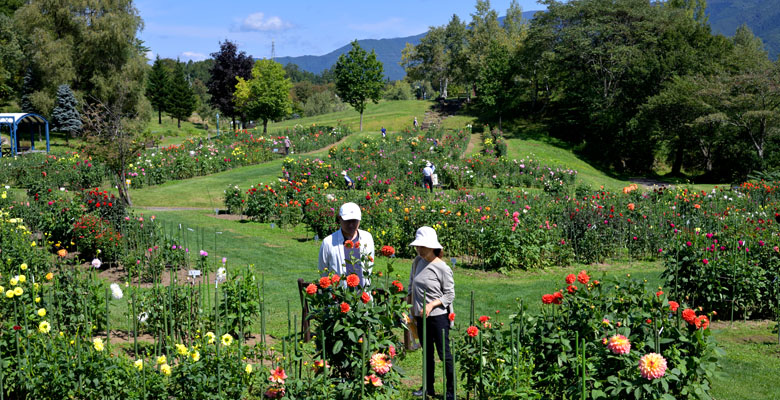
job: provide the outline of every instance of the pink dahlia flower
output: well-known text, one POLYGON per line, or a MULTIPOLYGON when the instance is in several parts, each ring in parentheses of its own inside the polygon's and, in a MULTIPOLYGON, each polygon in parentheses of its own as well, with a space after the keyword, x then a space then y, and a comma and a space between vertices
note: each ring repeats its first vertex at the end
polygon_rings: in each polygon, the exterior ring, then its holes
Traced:
POLYGON ((630 342, 627 337, 618 334, 611 337, 607 344, 607 348, 611 351, 616 354, 627 354, 630 352, 631 346, 630 342))
POLYGON ((640 358, 639 363, 640 376, 649 380, 661 378, 664 375, 667 368, 667 362, 663 356, 657 353, 649 353, 640 358))

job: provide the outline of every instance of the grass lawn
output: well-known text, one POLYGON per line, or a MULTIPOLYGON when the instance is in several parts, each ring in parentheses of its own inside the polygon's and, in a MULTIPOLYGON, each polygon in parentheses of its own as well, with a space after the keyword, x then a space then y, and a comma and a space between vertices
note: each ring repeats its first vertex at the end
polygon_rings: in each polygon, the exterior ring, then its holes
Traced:
MULTIPOLYGON (((414 116, 419 122, 423 122, 425 112, 431 108, 434 102, 430 101, 407 100, 399 101, 389 101, 381 100, 378 104, 368 103, 363 115, 363 132, 379 132, 383 126, 390 132, 399 131, 412 126, 414 116)), ((340 125, 350 127, 354 132, 359 130, 360 114, 351 107, 344 111, 303 118, 270 123, 268 127, 269 131, 286 128, 290 128, 298 124, 303 125, 310 125, 315 123, 319 125, 340 125)))

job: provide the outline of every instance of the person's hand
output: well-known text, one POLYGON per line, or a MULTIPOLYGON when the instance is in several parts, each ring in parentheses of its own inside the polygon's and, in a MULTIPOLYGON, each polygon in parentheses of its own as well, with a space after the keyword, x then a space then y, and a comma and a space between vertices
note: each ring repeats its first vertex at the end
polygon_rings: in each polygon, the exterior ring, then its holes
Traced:
POLYGON ((430 313, 435 307, 433 303, 427 303, 424 312, 424 317, 426 318, 428 317, 430 313))

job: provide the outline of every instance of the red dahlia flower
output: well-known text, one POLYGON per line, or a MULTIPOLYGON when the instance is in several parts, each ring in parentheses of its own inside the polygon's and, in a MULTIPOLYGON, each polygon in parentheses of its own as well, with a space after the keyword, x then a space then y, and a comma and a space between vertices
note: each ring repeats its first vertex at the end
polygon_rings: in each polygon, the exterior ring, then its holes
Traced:
POLYGON ((581 283, 583 284, 587 284, 589 282, 590 278, 587 274, 585 270, 581 270, 577 276, 577 280, 581 283))
POLYGON ((308 295, 311 295, 315 294, 317 290, 317 286, 313 284, 309 284, 306 288, 306 291, 308 295))
POLYGON ((679 307, 679 305, 677 302, 673 301, 669 301, 669 308, 672 312, 676 312, 679 307))
POLYGON ((479 329, 475 326, 469 326, 471 327, 467 328, 467 334, 471 337, 476 337, 479 333, 479 329))
POLYGON ((484 324, 486 322, 490 320, 490 317, 484 315, 479 317, 479 322, 484 324))
POLYGON ((576 276, 573 274, 568 274, 565 280, 567 284, 571 285, 576 280, 576 276))
POLYGON ((694 324, 695 322, 696 316, 695 311, 689 308, 686 308, 682 313, 682 318, 687 322, 690 324, 694 324))
POLYGON ((571 285, 570 284, 567 288, 567 291, 571 294, 573 294, 578 289, 577 286, 571 285))
POLYGON ((360 284, 360 280, 358 276, 355 274, 351 274, 347 276, 346 280, 347 284, 350 288, 354 288, 360 284))
POLYGON ((550 294, 545 294, 542 296, 542 300, 543 304, 552 304, 554 299, 554 296, 550 294))
POLYGON ((370 301, 371 297, 367 292, 363 292, 361 296, 361 301, 365 304, 366 304, 370 301))
POLYGON ((701 329, 704 330, 708 328, 709 324, 709 320, 707 316, 706 315, 702 315, 697 317, 696 318, 694 322, 694 323, 697 329, 701 329))
POLYGON ((350 311, 350 306, 348 303, 344 302, 343 301, 340 305, 340 310, 342 313, 346 313, 350 311))
POLYGON ((380 251, 383 256, 389 257, 393 256, 395 254, 395 250, 392 246, 386 245, 382 247, 380 251))
POLYGON ((331 286, 331 279, 328 277, 321 277, 319 281, 319 284, 322 289, 325 289, 331 286))
POLYGON ((556 304, 560 304, 562 303, 563 295, 561 292, 557 292, 553 293, 553 303, 556 304))

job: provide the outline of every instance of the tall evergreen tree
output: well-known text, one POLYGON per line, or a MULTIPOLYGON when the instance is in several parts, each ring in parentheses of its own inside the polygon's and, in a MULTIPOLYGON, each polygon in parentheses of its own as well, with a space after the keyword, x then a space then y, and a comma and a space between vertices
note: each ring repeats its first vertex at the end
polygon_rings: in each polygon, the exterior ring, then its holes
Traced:
POLYGON ((211 104, 226 116, 231 116, 234 128, 237 114, 237 110, 234 102, 234 93, 239 76, 244 79, 250 79, 253 65, 252 57, 247 55, 244 51, 238 52, 236 44, 227 40, 220 44, 220 51, 210 54, 214 60, 214 64, 210 70, 210 78, 207 84, 208 92, 211 96, 211 104))
POLYGON ((52 113, 52 124, 55 130, 66 133, 66 142, 71 136, 75 136, 82 130, 82 122, 77 108, 78 104, 77 100, 73 92, 67 84, 63 84, 58 87, 57 94, 56 105, 52 113))
POLYGON ((177 119, 177 127, 181 128, 181 120, 189 118, 197 106, 197 100, 186 78, 184 70, 184 64, 177 61, 171 81, 170 86, 169 97, 167 101, 169 111, 172 116, 177 119))
POLYGON ((353 106, 360 114, 360 129, 362 132, 363 114, 368 99, 377 104, 384 88, 383 65, 376 57, 374 50, 368 53, 359 46, 357 39, 351 43, 352 47, 348 53, 340 55, 334 69, 336 80, 336 88, 339 95, 346 102, 353 106))
POLYGON ((161 60, 158 54, 148 76, 146 94, 154 110, 158 112, 158 124, 161 124, 161 115, 163 111, 168 111, 168 101, 170 97, 170 80, 167 70, 161 61, 161 60))
POLYGON ((32 70, 29 68, 27 68, 22 83, 21 92, 20 107, 23 112, 27 113, 31 113, 36 112, 35 108, 32 103, 31 96, 34 91, 34 80, 32 70))

